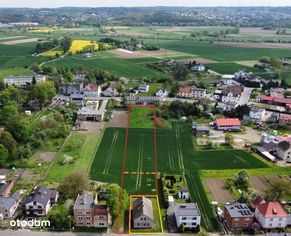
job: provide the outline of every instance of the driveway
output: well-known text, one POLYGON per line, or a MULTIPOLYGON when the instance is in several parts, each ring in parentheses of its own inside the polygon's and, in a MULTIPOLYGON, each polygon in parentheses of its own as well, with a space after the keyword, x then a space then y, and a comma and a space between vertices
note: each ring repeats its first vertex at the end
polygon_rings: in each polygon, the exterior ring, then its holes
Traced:
POLYGON ((243 105, 248 104, 248 103, 250 99, 253 88, 249 88, 245 87, 243 93, 241 95, 240 100, 238 104, 241 105, 243 105))

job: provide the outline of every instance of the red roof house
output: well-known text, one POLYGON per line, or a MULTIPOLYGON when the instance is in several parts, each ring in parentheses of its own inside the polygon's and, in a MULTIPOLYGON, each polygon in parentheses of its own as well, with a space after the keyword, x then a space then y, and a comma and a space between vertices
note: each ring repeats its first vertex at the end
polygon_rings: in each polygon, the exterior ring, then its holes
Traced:
POLYGON ((267 202, 265 203, 259 204, 256 208, 255 212, 255 216, 257 220, 263 228, 267 229, 274 228, 285 228, 287 224, 287 219, 288 215, 284 210, 280 204, 281 203, 275 202, 267 202))
POLYGON ((214 122, 217 129, 220 130, 230 130, 235 131, 235 130, 239 131, 240 129, 240 124, 241 124, 239 119, 237 118, 220 118, 222 119, 218 119, 214 122))

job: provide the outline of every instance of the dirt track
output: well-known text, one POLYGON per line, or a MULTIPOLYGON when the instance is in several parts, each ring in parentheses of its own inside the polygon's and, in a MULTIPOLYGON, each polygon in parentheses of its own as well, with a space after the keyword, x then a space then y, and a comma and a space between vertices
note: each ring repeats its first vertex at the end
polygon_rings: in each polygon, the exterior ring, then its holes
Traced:
POLYGON ((127 127, 127 120, 128 116, 127 111, 113 111, 113 118, 109 121, 108 126, 111 127, 119 127, 123 128, 127 127))
POLYGON ((36 38, 29 38, 27 39, 21 39, 17 40, 5 41, 0 42, 0 44, 9 45, 14 45, 28 43, 32 42, 36 42, 40 39, 36 38))

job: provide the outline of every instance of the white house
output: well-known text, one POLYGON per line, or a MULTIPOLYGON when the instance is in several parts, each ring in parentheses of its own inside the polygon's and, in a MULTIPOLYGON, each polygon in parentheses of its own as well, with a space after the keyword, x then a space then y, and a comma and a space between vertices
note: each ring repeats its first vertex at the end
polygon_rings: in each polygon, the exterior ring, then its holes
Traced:
POLYGON ((243 91, 243 87, 239 86, 230 86, 232 87, 227 87, 222 90, 222 102, 225 103, 238 103, 240 99, 241 95, 243 91))
POLYGON ((266 110, 262 108, 252 107, 254 108, 251 108, 249 115, 251 119, 257 121, 261 121, 265 115, 266 110))
POLYGON ((191 71, 197 71, 202 72, 200 71, 205 71, 206 68, 205 67, 202 63, 199 63, 197 64, 191 68, 191 71))
POLYGON ((194 229, 198 227, 200 225, 201 221, 201 216, 199 208, 197 204, 198 203, 179 203, 175 205, 174 209, 175 219, 176 219, 177 227, 180 227, 181 224, 184 224, 185 228, 190 229, 194 229))
POLYGON ((188 188, 180 188, 178 192, 178 195, 179 199, 189 199, 190 198, 190 194, 188 188))
POLYGON ((100 97, 101 91, 101 87, 94 83, 90 83, 86 85, 83 90, 83 93, 85 97, 100 97))
POLYGON ((13 76, 5 77, 3 80, 3 82, 7 85, 13 86, 12 85, 19 87, 25 87, 33 83, 33 77, 35 78, 35 82, 38 83, 46 80, 46 77, 42 75, 34 75, 30 76, 13 76))
POLYGON ((194 88, 193 91, 193 97, 194 99, 198 99, 198 100, 202 99, 206 97, 206 89, 198 88, 194 88))
POLYGON ((158 97, 167 97, 169 93, 167 90, 163 88, 159 88, 158 90, 157 88, 156 95, 158 97))
POLYGON ((282 141, 280 142, 279 142, 276 149, 277 153, 277 155, 281 160, 285 160, 287 162, 291 162, 291 143, 287 141, 282 141))
POLYGON ((141 93, 145 93, 149 92, 149 85, 148 85, 143 84, 139 86, 139 92, 141 93))
POLYGON ((267 229, 285 228, 287 224, 287 219, 288 215, 287 214, 282 207, 279 202, 266 202, 268 203, 259 204, 255 210, 255 217, 260 224, 262 228, 267 229))

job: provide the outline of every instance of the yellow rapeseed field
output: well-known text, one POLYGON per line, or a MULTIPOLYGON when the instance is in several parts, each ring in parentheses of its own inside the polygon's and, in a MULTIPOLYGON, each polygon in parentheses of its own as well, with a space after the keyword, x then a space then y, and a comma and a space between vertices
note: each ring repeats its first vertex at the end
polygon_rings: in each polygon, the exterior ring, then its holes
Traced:
POLYGON ((99 49, 99 45, 96 43, 91 42, 93 41, 87 40, 73 40, 73 41, 70 48, 69 52, 73 53, 73 54, 83 50, 86 46, 90 46, 92 45, 94 46, 94 50, 98 50, 99 49))

